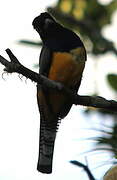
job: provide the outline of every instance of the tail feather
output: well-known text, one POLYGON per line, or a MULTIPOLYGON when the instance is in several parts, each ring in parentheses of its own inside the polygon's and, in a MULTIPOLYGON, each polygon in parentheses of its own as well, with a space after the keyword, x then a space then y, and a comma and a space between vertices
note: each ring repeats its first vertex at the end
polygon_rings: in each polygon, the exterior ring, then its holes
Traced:
POLYGON ((53 115, 48 108, 47 104, 46 103, 45 98, 42 91, 38 92, 38 96, 41 97, 38 102, 39 106, 40 116, 40 130, 39 147, 39 155, 37 167, 37 170, 43 173, 47 173, 48 174, 52 172, 52 166, 53 158, 54 146, 56 137, 56 133, 58 128, 58 122, 59 122, 58 118, 53 115))
POLYGON ((53 158, 54 146, 56 135, 56 131, 47 130, 46 128, 41 128, 40 131, 40 143, 39 147, 40 145, 39 152, 39 157, 37 166, 37 170, 43 173, 51 173, 52 171, 52 164, 53 158))

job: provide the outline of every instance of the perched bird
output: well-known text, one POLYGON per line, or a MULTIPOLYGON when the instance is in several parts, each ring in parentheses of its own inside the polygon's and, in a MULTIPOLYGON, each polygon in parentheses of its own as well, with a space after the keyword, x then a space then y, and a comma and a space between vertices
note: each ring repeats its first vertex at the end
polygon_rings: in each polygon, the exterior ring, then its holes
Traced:
MULTIPOLYGON (((32 24, 34 28, 39 34, 43 44, 39 60, 39 73, 54 81, 59 82, 63 84, 67 87, 71 89, 72 91, 77 92, 79 88, 81 81, 83 71, 85 66, 86 56, 86 51, 84 45, 80 39, 75 33, 59 24, 48 12, 42 13, 33 20, 32 24)), ((71 108, 72 104, 69 98, 66 94, 62 92, 58 92, 54 90, 45 88, 38 84, 37 87, 37 98, 40 114, 40 124, 39 157, 37 166, 37 170, 43 173, 52 173, 52 166, 54 146, 57 131, 60 120, 64 118, 67 115, 71 108)))

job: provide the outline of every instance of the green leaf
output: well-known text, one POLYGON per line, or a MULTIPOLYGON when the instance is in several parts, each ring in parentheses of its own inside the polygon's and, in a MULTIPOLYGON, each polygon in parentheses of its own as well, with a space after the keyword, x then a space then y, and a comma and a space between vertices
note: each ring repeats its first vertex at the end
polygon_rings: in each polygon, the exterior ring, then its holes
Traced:
POLYGON ((42 42, 37 42, 26 40, 19 40, 18 43, 28 45, 38 46, 42 46, 42 42))
POLYGON ((109 84, 113 89, 113 90, 117 91, 117 74, 108 74, 107 76, 107 80, 109 84))

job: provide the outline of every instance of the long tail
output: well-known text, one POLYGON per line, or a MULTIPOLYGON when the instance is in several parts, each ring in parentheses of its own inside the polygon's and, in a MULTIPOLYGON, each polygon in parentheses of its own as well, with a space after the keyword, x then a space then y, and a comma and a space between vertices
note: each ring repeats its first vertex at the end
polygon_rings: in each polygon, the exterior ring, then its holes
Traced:
POLYGON ((45 100, 45 98, 42 91, 38 91, 38 100, 40 115, 40 131, 39 148, 39 155, 37 167, 37 170, 43 173, 51 173, 52 171, 52 167, 53 157, 54 147, 56 135, 59 120, 53 116, 53 114, 49 111, 48 106, 45 100))
POLYGON ((46 122, 41 121, 40 128, 40 142, 39 147, 40 145, 39 150, 39 157, 38 161, 37 170, 43 173, 51 173, 52 171, 52 164, 53 158, 54 146, 56 135, 56 131, 53 129, 49 128, 46 126, 46 122))

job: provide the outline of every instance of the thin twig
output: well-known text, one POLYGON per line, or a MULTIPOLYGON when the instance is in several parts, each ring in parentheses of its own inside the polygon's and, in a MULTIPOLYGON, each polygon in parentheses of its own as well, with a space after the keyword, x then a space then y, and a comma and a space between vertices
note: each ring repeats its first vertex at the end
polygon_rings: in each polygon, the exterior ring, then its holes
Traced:
POLYGON ((75 160, 69 162, 73 163, 72 164, 80 167, 84 169, 87 174, 89 178, 89 180, 95 180, 95 179, 90 170, 91 169, 87 168, 89 167, 80 162, 75 160))

